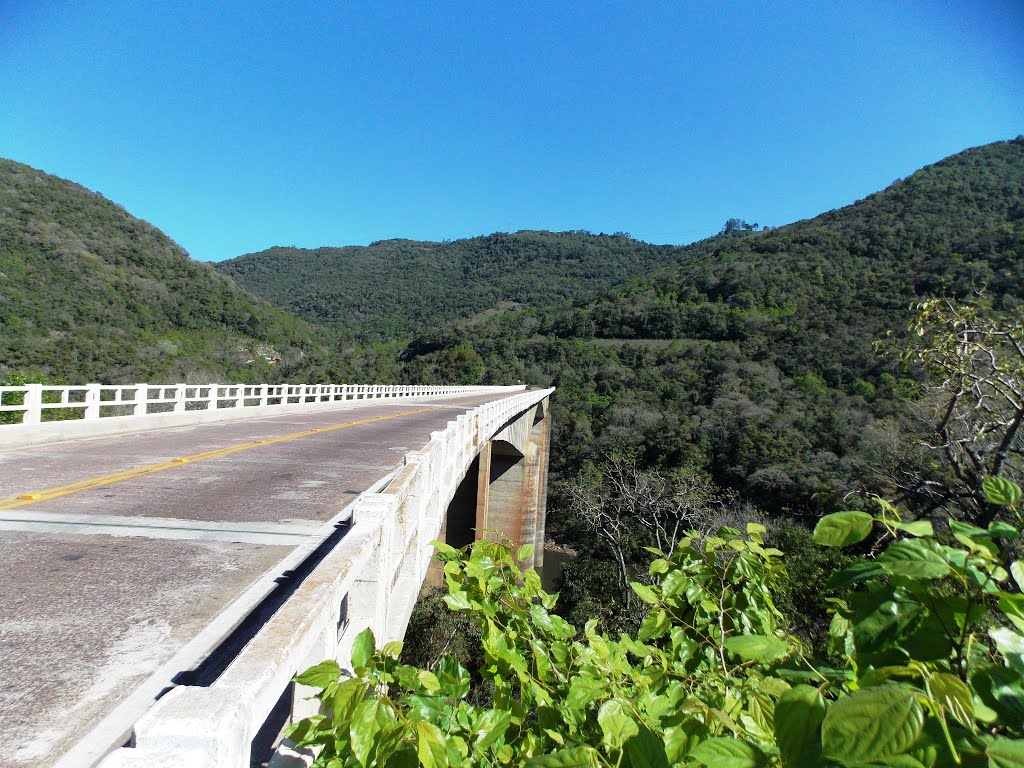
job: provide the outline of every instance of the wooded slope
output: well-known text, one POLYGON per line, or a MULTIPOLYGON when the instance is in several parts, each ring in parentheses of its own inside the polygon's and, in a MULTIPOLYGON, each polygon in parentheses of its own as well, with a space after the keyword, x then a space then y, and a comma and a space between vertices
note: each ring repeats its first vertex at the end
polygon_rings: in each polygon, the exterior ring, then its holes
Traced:
POLYGON ((279 247, 221 262, 215 266, 254 292, 308 320, 333 325, 364 341, 407 338, 429 326, 491 308, 502 301, 513 301, 547 309, 575 300, 661 265, 673 262, 682 250, 674 246, 656 246, 633 240, 628 235, 596 235, 578 232, 523 231, 510 234, 501 233, 443 243, 402 240, 381 241, 366 247, 321 248, 313 250, 279 247))
POLYGON ((861 484, 886 447, 907 431, 910 406, 923 392, 919 374, 899 368, 892 354, 879 353, 872 345, 892 330, 896 341, 904 336, 913 301, 930 296, 965 297, 982 289, 997 310, 1024 301, 1024 139, 971 149, 924 169, 850 206, 767 232, 725 234, 684 248, 675 263, 628 281, 572 308, 551 310, 511 305, 442 327, 422 330, 403 352, 408 379, 515 380, 556 386, 554 475, 571 475, 606 451, 638 452, 644 463, 669 467, 691 465, 765 510, 819 515, 861 484))
POLYGON ((0 379, 9 371, 35 371, 70 381, 267 380, 302 371, 333 354, 317 337, 325 335, 250 294, 212 267, 195 261, 158 229, 130 215, 123 208, 80 186, 13 161, 0 160, 0 379))

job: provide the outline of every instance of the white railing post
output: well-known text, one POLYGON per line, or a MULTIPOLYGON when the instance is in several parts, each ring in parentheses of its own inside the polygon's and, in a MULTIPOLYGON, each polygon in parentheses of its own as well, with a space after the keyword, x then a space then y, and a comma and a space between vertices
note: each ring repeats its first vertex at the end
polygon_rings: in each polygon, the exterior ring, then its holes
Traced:
POLYGON ((260 391, 260 397, 259 406, 268 406, 268 400, 269 384, 262 384, 260 391))
MULTIPOLYGON (((187 407, 187 385, 184 383, 179 383, 174 386, 174 395, 173 412, 184 412, 187 407)), ((198 398, 198 388, 196 394, 198 398)))
POLYGON ((25 410, 22 420, 22 424, 37 424, 41 422, 42 402, 42 384, 27 384, 24 399, 25 410))
POLYGON ((148 391, 148 383, 137 383, 135 386, 135 397, 133 403, 132 416, 143 416, 147 414, 148 391))
POLYGON ((241 384, 236 384, 237 389, 236 394, 237 395, 234 407, 239 408, 244 407, 245 395, 245 385, 241 384))
POLYGON ((207 410, 216 410, 218 406, 219 384, 210 384, 208 395, 207 410))
POLYGON ((85 405, 83 418, 87 420, 100 419, 100 383, 91 383, 86 385, 85 400, 85 405))

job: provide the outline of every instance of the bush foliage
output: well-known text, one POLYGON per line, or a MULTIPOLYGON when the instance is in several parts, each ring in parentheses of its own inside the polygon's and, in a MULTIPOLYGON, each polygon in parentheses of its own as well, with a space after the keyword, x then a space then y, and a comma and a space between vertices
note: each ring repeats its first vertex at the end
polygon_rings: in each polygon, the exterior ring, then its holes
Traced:
MULTIPOLYGON (((763 766, 936 768, 969 765, 1009 768, 1024 766, 1024 594, 1024 563, 1007 559, 1020 527, 998 520, 985 529, 952 520, 939 537, 929 521, 906 521, 896 508, 882 501, 878 515, 848 510, 823 517, 813 538, 828 548, 855 545, 876 531, 887 543, 875 559, 859 559, 832 576, 829 587, 847 591, 837 598, 829 632, 834 654, 832 664, 808 657, 803 641, 787 632, 773 597, 787 576, 781 552, 764 546, 763 527, 749 523, 745 536, 733 528, 683 538, 669 557, 655 551, 649 570, 652 582, 631 585, 648 610, 638 632, 613 638, 598 632, 593 620, 580 631, 555 613, 556 597, 543 591, 537 573, 518 564, 528 555, 482 539, 460 551, 436 541, 448 585, 447 607, 471 617, 481 631, 482 667, 475 672, 494 686, 489 702, 468 703, 472 673, 449 656, 429 670, 400 663, 401 643, 389 643, 378 651, 368 629, 356 640, 350 672, 329 660, 295 678, 319 689, 323 713, 295 724, 289 733, 299 746, 315 748, 320 766, 687 766, 713 768, 755 768, 763 766)), ((1016 514, 1022 490, 1012 482, 993 478, 985 485, 989 501, 1016 514)))

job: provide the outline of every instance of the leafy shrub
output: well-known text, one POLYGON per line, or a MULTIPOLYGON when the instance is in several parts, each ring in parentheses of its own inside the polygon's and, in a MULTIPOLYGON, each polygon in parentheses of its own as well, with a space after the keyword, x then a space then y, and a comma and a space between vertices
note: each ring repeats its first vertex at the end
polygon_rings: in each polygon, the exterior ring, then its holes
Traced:
MULTIPOLYGON (((830 587, 857 587, 846 600, 838 600, 829 633, 841 665, 814 666, 799 639, 786 633, 773 597, 786 575, 779 550, 764 547, 762 526, 749 524, 745 535, 725 527, 712 536, 684 538, 668 558, 657 552, 649 570, 656 585, 631 585, 649 610, 637 634, 609 638, 588 622, 582 632, 552 612, 557 598, 543 591, 536 571, 519 569, 528 547, 513 556, 508 548, 482 539, 460 551, 435 542, 446 573, 448 607, 471 618, 480 629, 483 663, 479 673, 493 684, 493 700, 484 706, 467 702, 471 673, 449 656, 429 671, 400 663, 401 642, 376 650, 371 630, 359 634, 353 651, 351 675, 329 660, 301 674, 296 681, 319 688, 323 713, 293 725, 289 733, 299 746, 317 749, 316 766, 705 766, 709 768, 755 768, 762 766, 937 768, 959 765, 1011 768, 1024 765, 1024 604, 1022 562, 1004 563, 1005 543, 1019 539, 1018 527, 997 521, 985 529, 950 521, 951 544, 938 542, 929 521, 904 522, 898 510, 882 501, 880 515, 845 511, 822 518, 813 535, 819 544, 842 548, 866 539, 878 525, 891 542, 874 560, 859 560, 832 576, 830 587)), ((992 503, 1016 512, 1022 489, 1010 482, 993 478, 985 487, 992 503)))

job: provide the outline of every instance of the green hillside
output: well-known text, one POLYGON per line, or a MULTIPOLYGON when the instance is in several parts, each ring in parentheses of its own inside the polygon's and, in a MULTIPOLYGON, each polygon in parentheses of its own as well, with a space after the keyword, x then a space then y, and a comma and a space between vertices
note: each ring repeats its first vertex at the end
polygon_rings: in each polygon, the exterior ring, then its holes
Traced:
POLYGON ((0 380, 12 371, 34 371, 70 381, 250 381, 312 375, 331 359, 332 351, 320 340, 325 334, 256 298, 207 264, 197 263, 159 230, 127 213, 123 208, 76 184, 9 160, 0 162, 0 380))
POLYGON ((681 248, 636 242, 626 234, 602 235, 525 231, 439 243, 404 240, 381 241, 366 247, 321 248, 314 250, 278 247, 226 261, 215 265, 250 290, 312 322, 326 322, 366 341, 406 338, 426 327, 491 308, 505 300, 546 308, 564 304, 676 260, 681 248))
POLYGON ((902 370, 891 355, 877 353, 872 344, 893 329, 897 342, 904 334, 913 300, 929 296, 966 296, 982 288, 997 309, 1015 306, 1024 299, 1024 139, 972 149, 925 168, 856 204, 772 231, 723 235, 682 249, 676 263, 628 281, 593 299, 556 311, 515 304, 419 334, 403 352, 406 378, 426 381, 475 375, 481 382, 518 380, 559 387, 555 405, 556 443, 551 455, 555 477, 570 477, 609 451, 636 451, 646 466, 694 467, 767 512, 814 516, 837 506, 845 492, 873 485, 869 470, 892 439, 908 434, 911 405, 923 392, 918 372, 902 370))

